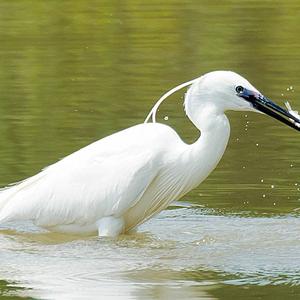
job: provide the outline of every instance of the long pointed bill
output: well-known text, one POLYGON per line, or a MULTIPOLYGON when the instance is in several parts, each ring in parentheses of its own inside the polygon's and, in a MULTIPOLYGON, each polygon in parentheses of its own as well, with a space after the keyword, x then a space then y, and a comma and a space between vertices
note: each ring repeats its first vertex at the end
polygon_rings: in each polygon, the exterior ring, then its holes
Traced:
POLYGON ((300 131, 300 119, 297 114, 293 114, 289 111, 279 106, 259 93, 243 88, 237 92, 237 95, 243 98, 252 104, 254 108, 276 119, 297 130, 300 131))

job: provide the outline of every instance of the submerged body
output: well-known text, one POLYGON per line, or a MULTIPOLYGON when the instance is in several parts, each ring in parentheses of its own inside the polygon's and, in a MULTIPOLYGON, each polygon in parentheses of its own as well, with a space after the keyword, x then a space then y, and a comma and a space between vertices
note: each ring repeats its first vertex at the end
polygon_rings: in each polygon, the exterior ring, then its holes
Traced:
POLYGON ((162 97, 151 112, 154 122, 137 125, 104 138, 70 155, 45 169, 38 174, 18 184, 0 191, 0 223, 21 220, 31 220, 37 225, 56 231, 78 233, 98 232, 99 236, 114 236, 129 231, 165 208, 173 201, 178 199, 202 182, 216 166, 224 153, 229 138, 230 128, 228 120, 224 113, 227 110, 262 111, 299 130, 299 116, 289 113, 261 95, 247 80, 235 73, 224 71, 215 71, 180 86, 192 85, 185 98, 185 108, 188 117, 201 132, 199 139, 191 145, 185 144, 171 127, 155 122, 155 113, 159 105, 167 96, 162 97), (285 116, 275 115, 274 110, 285 116), (274 111, 269 111, 272 106, 274 111))

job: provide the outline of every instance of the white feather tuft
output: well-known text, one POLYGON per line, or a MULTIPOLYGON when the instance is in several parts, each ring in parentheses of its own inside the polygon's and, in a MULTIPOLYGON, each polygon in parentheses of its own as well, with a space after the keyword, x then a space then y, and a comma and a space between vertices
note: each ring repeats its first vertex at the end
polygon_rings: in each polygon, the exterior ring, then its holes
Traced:
POLYGON ((198 78, 197 78, 181 84, 173 88, 167 92, 160 98, 159 99, 152 108, 145 120, 144 123, 147 123, 152 116, 152 122, 155 123, 156 123, 156 114, 159 107, 164 100, 177 91, 181 89, 194 83, 198 78))

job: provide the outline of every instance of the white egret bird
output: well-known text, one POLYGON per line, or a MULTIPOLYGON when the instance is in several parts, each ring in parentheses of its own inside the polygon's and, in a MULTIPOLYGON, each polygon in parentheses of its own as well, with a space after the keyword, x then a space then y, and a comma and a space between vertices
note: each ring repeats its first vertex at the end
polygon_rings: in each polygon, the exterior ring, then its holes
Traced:
POLYGON ((140 124, 108 136, 87 146, 46 168, 36 175, 8 188, 2 189, 0 193, 0 223, 22 220, 31 220, 37 225, 55 231, 75 233, 97 232, 101 236, 116 236, 132 229, 167 207, 172 201, 177 200, 201 183, 217 165, 225 150, 229 138, 230 130, 229 122, 224 112, 228 110, 247 111, 261 111, 298 130, 300 122, 299 116, 294 112, 280 107, 266 98, 244 78, 234 72, 226 71, 213 71, 196 79, 178 86, 162 97, 153 108, 147 119, 152 116, 154 122, 140 124), (199 139, 193 144, 185 144, 171 127, 155 122, 155 113, 161 102, 170 94, 186 85, 191 85, 185 97, 185 108, 187 116, 201 132, 199 139))

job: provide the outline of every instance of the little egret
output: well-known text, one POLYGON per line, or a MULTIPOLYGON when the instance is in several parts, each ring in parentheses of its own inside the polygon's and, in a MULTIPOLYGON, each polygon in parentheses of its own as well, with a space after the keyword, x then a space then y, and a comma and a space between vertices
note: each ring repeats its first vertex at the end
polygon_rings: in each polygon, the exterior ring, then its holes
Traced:
POLYGON ((22 220, 31 220, 37 225, 53 231, 76 233, 85 233, 98 232, 98 236, 116 236, 132 229, 144 222, 168 206, 172 201, 177 200, 201 183, 217 165, 223 154, 228 142, 230 131, 229 122, 224 112, 228 110, 261 112, 269 115, 291 127, 300 130, 300 116, 290 108, 284 109, 265 97, 243 77, 231 71, 214 71, 176 87, 164 95, 155 105, 145 121, 152 117, 153 122, 146 122, 129 128, 106 137, 87 146, 46 168, 36 175, 0 191, 0 223, 22 220), (186 94, 184 103, 187 116, 202 134, 194 144, 185 144, 171 127, 156 122, 155 117, 158 106, 172 93, 187 85, 191 85, 186 94))

